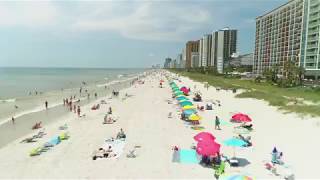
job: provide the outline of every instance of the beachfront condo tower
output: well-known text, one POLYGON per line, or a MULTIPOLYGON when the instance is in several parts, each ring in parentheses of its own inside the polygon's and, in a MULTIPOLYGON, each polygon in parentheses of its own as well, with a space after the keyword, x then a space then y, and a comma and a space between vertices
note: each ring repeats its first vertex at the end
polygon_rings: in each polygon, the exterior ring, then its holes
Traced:
POLYGON ((196 41, 188 41, 186 44, 186 68, 191 68, 193 67, 192 60, 192 54, 194 53, 198 53, 199 51, 199 42, 198 40, 196 41))
POLYGON ((215 68, 218 73, 223 73, 224 65, 225 63, 230 61, 231 59, 232 54, 236 53, 237 49, 237 30, 233 30, 228 28, 224 28, 224 29, 219 30, 212 33, 212 37, 211 62, 211 67, 212 65, 214 69, 215 68))
POLYGON ((290 61, 296 65, 305 68, 306 72, 306 77, 315 78, 320 77, 320 33, 320 0, 290 0, 289 2, 263 15, 256 18, 255 50, 254 55, 253 72, 256 74, 261 74, 265 71, 275 66, 277 66, 279 70, 279 74, 284 74, 285 72, 284 68, 288 61, 290 61))

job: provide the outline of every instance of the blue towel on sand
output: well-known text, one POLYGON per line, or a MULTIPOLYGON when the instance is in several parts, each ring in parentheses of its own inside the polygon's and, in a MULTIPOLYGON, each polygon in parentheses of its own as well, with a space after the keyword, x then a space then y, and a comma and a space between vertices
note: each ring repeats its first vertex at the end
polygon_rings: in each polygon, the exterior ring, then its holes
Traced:
POLYGON ((59 144, 61 141, 59 137, 60 136, 56 136, 52 138, 49 142, 50 144, 55 145, 59 144))
POLYGON ((196 151, 191 149, 181 149, 179 152, 180 156, 179 161, 180 159, 180 163, 193 164, 198 164, 199 162, 199 160, 198 160, 196 151))

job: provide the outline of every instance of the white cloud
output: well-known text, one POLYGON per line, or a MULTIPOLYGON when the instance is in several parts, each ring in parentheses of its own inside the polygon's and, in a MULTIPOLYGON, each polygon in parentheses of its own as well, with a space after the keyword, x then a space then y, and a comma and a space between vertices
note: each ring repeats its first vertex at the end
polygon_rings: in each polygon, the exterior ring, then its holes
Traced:
POLYGON ((149 53, 148 56, 150 57, 154 57, 156 55, 152 53, 149 53))
MULTIPOLYGON (((210 17, 208 12, 196 6, 188 7, 180 7, 176 4, 170 4, 166 2, 162 3, 156 3, 144 2, 142 3, 134 4, 134 7, 129 14, 114 16, 114 14, 103 19, 99 19, 98 17, 90 15, 90 19, 78 19, 72 26, 73 31, 115 31, 126 37, 134 39, 151 40, 181 40, 185 34, 198 28, 205 23, 209 22, 210 17)), ((123 8, 123 3, 122 6, 114 6, 113 9, 123 8)))
POLYGON ((32 28, 49 26, 54 25, 59 14, 55 6, 51 2, 47 1, 41 2, 0 2, 0 27, 6 27, 19 26, 32 28))

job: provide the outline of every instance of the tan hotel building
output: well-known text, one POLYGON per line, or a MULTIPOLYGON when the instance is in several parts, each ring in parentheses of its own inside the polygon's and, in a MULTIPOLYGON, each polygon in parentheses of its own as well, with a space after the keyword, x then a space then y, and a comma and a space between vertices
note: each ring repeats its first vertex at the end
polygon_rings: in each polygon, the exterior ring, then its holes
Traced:
POLYGON ((306 75, 312 77, 320 76, 320 33, 320 0, 290 0, 289 2, 263 15, 256 18, 256 28, 255 47, 253 68, 253 72, 257 74, 261 74, 266 70, 275 65, 280 67, 280 75, 283 71, 283 67, 286 61, 290 61, 294 62, 296 66, 302 66, 307 70, 306 75))

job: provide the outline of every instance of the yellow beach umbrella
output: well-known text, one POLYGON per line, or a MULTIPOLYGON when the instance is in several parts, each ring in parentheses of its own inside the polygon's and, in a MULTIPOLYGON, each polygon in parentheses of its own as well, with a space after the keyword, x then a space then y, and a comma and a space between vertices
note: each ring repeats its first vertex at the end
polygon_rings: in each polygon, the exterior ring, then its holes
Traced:
POLYGON ((183 106, 183 109, 186 110, 191 109, 195 109, 195 107, 190 105, 183 106))
POLYGON ((201 120, 201 117, 195 114, 191 114, 189 117, 189 120, 193 121, 197 121, 201 120))

